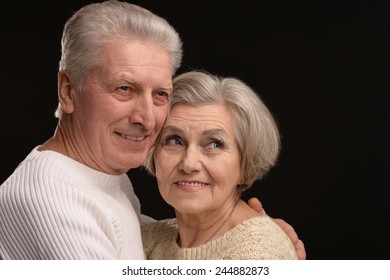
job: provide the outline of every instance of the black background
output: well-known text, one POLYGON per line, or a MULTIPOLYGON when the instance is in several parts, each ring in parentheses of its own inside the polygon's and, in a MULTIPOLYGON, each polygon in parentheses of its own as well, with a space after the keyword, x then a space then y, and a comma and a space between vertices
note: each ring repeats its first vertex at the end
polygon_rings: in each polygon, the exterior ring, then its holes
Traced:
MULTIPOLYGON (((390 259, 390 231, 388 193, 389 154, 390 38, 389 9, 385 1, 236 1, 179 1, 133 1, 168 20, 180 33, 184 43, 184 59, 180 72, 192 69, 205 69, 214 74, 237 77, 251 85, 260 95, 273 113, 278 122, 282 136, 282 150, 278 164, 263 181, 257 182, 245 197, 257 196, 261 201, 269 215, 285 219, 293 226, 305 243, 308 259, 390 259)), ((53 115, 57 104, 56 76, 60 57, 60 41, 63 25, 73 12, 89 1, 30 1, 26 3, 9 3, 11 7, 2 9, 0 18, 1 34, 1 152, 0 182, 4 181, 33 147, 43 142, 53 134, 57 122, 53 115)), ((153 178, 148 177, 141 169, 128 172, 142 203, 143 212, 155 218, 171 217, 173 213, 160 197, 153 178)))

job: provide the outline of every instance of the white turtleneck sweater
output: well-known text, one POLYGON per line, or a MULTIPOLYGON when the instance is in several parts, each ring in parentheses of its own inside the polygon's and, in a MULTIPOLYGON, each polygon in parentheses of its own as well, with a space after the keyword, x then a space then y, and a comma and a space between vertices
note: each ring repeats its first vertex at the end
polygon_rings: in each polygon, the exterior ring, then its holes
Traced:
POLYGON ((144 255, 140 230, 140 218, 144 219, 140 213, 140 205, 127 175, 110 175, 90 168, 59 153, 51 151, 38 151, 36 147, 16 169, 12 175, 0 186, 0 259, 135 259, 144 259, 144 255))

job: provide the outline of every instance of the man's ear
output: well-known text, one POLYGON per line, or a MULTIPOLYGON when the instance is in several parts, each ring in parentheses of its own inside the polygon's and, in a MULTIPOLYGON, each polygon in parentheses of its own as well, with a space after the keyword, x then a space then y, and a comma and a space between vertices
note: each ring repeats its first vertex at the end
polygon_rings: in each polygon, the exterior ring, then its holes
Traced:
POLYGON ((69 114, 73 112, 74 108, 74 96, 76 93, 76 88, 72 85, 70 80, 69 73, 64 70, 60 70, 58 74, 58 98, 62 108, 63 112, 67 113, 69 114))

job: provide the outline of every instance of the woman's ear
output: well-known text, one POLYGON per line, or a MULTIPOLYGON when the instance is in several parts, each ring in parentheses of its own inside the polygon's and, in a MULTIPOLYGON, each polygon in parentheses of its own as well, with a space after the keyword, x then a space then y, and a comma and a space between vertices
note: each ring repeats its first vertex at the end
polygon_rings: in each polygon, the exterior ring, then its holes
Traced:
POLYGON ((237 186, 238 190, 240 193, 250 188, 250 186, 246 183, 244 178, 242 177, 240 180, 239 184, 237 186))
POLYGON ((58 96, 63 112, 64 112, 68 114, 72 113, 74 109, 74 94, 76 93, 76 89, 73 86, 70 81, 69 73, 65 70, 61 70, 58 74, 58 96))

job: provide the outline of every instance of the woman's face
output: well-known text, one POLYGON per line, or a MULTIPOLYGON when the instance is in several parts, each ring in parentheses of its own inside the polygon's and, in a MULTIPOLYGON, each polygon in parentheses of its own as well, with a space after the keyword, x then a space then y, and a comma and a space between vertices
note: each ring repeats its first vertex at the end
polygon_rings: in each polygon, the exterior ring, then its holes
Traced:
POLYGON ((235 200, 237 196, 237 186, 240 182, 241 177, 240 158, 239 150, 233 134, 234 128, 234 121, 227 107, 223 105, 208 105, 195 107, 188 105, 176 105, 172 110, 162 131, 161 139, 158 144, 154 159, 156 168, 156 175, 160 192, 165 201, 171 205, 179 212, 197 214, 217 210, 235 200))

